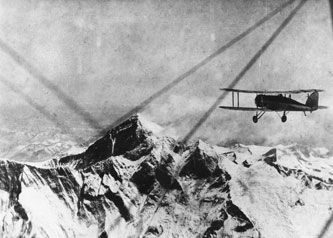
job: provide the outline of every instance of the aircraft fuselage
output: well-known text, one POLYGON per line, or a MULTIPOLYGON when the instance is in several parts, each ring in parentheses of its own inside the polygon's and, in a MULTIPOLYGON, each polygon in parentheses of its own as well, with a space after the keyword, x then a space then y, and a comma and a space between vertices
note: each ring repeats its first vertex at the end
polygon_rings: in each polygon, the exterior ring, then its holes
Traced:
POLYGON ((310 111, 317 110, 304 104, 285 96, 281 95, 268 95, 258 94, 255 99, 255 103, 258 108, 262 108, 267 109, 274 111, 310 111))

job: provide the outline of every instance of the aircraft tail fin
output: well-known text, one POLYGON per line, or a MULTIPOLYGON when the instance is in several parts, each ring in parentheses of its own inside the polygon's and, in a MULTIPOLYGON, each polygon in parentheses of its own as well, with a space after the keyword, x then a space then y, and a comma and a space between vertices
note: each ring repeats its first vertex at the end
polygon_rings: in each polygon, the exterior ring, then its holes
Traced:
POLYGON ((316 91, 315 91, 309 95, 307 100, 305 104, 305 105, 309 107, 313 110, 317 110, 318 109, 319 93, 316 91))

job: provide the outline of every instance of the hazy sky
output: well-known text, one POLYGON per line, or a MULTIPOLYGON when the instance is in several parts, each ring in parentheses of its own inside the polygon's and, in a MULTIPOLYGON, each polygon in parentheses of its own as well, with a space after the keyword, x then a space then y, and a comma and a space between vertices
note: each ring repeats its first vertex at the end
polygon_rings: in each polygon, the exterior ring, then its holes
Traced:
MULTIPOLYGON (((34 120, 50 123, 47 115, 55 116, 59 123, 70 128, 92 126, 81 119, 89 113, 90 119, 103 127, 109 125, 119 117, 225 44, 285 1, 268 0, 172 1, 80 1, 2 0, 0 6, 0 81, 6 80, 9 84, 0 83, 1 122, 4 128, 13 122, 23 130, 30 130, 34 120), (84 113, 75 113, 73 109, 83 109, 84 113), (75 106, 69 107, 68 103, 75 102, 75 106)), ((322 88, 327 91, 320 95, 320 104, 331 106, 333 102, 333 35, 331 26, 328 0, 309 0, 258 61, 235 88, 277 90, 285 90, 307 88, 322 88)), ((267 23, 200 69, 170 91, 153 102, 142 114, 182 138, 191 128, 221 93, 218 89, 228 85, 289 13, 295 4, 290 6, 267 23)), ((312 113, 306 117, 301 113, 289 113, 287 123, 283 124, 275 113, 266 114, 256 125, 252 123, 253 113, 225 111, 217 109, 195 135, 215 144, 236 142, 258 144, 303 143, 333 148, 332 109, 312 113)), ((241 105, 253 106, 254 97, 242 96, 241 105)), ((231 100, 230 95, 221 104, 230 106, 231 100)), ((305 101, 306 97, 301 95, 296 98, 305 101)))

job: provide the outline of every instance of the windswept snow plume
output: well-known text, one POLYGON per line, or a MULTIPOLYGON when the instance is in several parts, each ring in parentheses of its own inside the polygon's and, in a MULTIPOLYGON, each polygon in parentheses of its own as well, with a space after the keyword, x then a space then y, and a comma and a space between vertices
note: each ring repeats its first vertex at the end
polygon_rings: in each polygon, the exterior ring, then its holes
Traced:
POLYGON ((90 145, 87 149, 79 154, 48 160, 42 164, 22 163, 6 160, 0 160, 0 237, 94 237, 98 238, 115 237, 180 237, 231 237, 302 238, 333 237, 333 229, 328 222, 333 212, 333 168, 329 151, 324 148, 310 149, 296 145, 271 147, 236 145, 227 147, 211 146, 200 140, 185 145, 172 138, 158 134, 164 129, 140 116, 135 115, 109 131, 106 135, 90 145))

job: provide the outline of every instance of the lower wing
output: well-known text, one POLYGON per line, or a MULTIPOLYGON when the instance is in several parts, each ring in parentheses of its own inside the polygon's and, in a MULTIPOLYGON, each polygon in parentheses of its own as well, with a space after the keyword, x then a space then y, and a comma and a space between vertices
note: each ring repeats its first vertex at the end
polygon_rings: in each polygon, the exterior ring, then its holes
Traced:
MULTIPOLYGON (((274 109, 274 110, 266 108, 260 108, 242 107, 235 107, 223 106, 219 106, 220 108, 230 110, 247 111, 256 111, 275 112, 273 111, 277 112, 294 111, 314 111, 310 108, 306 107, 301 107, 297 108, 297 107, 285 109, 274 109)), ((318 109, 328 109, 328 107, 324 106, 318 106, 317 110, 318 109)))
POLYGON ((229 110, 233 110, 248 111, 272 111, 264 108, 259 108, 243 107, 233 107, 223 106, 219 106, 220 108, 229 110))

